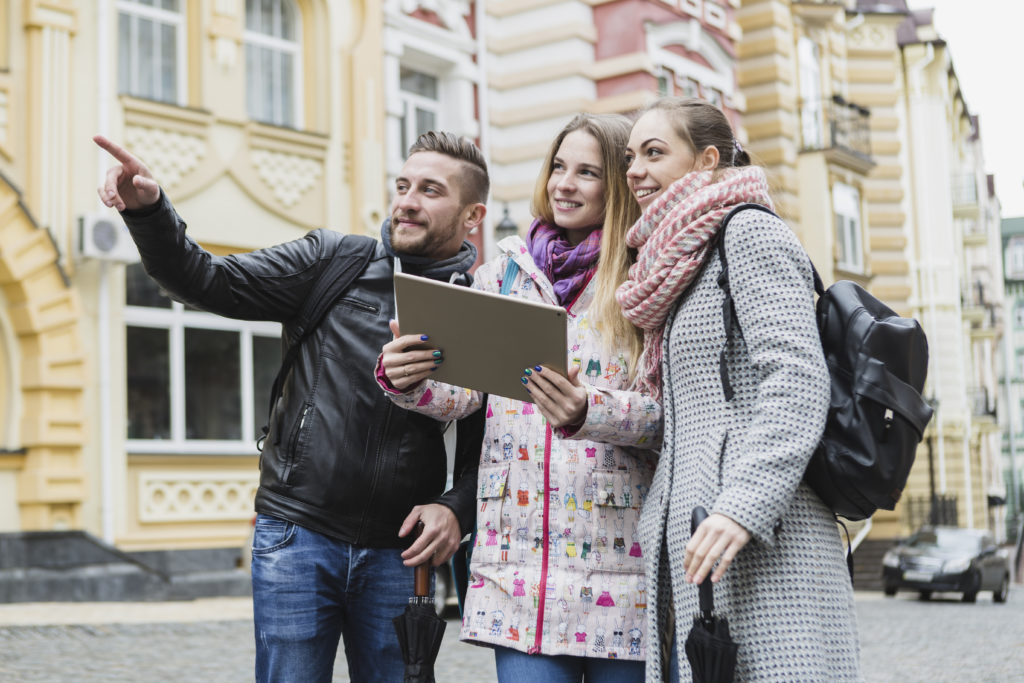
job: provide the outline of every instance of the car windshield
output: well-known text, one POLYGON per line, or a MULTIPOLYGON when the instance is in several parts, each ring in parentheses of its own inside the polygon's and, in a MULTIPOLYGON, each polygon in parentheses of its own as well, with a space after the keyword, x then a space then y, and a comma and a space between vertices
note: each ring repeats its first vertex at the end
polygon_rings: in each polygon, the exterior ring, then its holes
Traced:
POLYGON ((908 541, 908 546, 920 549, 939 549, 945 552, 956 551, 970 553, 975 553, 979 551, 981 542, 980 536, 963 529, 939 529, 920 531, 908 541))

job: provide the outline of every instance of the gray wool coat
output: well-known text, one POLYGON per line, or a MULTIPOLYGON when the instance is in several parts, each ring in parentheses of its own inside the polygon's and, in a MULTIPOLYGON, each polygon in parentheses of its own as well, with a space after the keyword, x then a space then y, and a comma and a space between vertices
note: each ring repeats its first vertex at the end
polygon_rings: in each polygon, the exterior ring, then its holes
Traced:
POLYGON ((811 263, 793 233, 779 218, 753 209, 735 215, 724 234, 730 281, 738 325, 726 359, 735 396, 726 403, 719 373, 719 355, 725 341, 722 307, 724 295, 716 282, 722 267, 716 252, 709 255, 705 270, 681 297, 666 326, 662 372, 665 438, 661 458, 643 509, 639 530, 646 560, 649 642, 647 681, 662 681, 668 676, 654 643, 665 643, 670 602, 674 608, 681 682, 692 677, 683 646, 698 607, 697 586, 685 583, 683 565, 692 509, 697 504, 735 520, 753 535, 714 590, 716 612, 726 615, 739 648, 736 681, 861 681, 852 586, 845 561, 844 548, 831 513, 801 477, 823 430, 830 397, 830 382, 815 323, 811 263))

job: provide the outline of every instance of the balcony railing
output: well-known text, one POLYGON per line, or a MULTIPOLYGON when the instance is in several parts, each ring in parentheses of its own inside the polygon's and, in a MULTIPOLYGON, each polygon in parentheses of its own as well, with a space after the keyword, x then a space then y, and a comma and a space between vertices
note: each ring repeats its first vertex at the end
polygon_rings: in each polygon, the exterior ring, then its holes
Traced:
POLYGON ((804 101, 801 112, 802 146, 804 151, 816 151, 834 148, 840 148, 869 160, 871 156, 869 122, 870 111, 866 108, 847 101, 836 94, 832 98, 820 101, 804 101))
POLYGON ((994 395, 989 391, 987 387, 978 387, 968 390, 968 396, 972 410, 972 415, 980 417, 996 417, 996 400, 994 395))
POLYGON ((973 173, 958 173, 952 175, 951 182, 951 194, 954 206, 959 207, 972 206, 978 204, 978 194, 977 179, 973 173))
POLYGON ((957 496, 950 494, 937 494, 933 497, 927 496, 908 497, 904 511, 904 515, 907 526, 912 530, 916 530, 925 525, 958 526, 957 496))

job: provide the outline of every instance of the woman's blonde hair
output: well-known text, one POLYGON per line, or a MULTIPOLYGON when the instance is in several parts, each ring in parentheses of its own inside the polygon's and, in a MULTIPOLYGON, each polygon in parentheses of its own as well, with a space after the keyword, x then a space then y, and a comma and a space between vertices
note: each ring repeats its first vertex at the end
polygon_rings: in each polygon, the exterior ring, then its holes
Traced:
POLYGON ((643 333, 625 318, 615 297, 615 290, 627 279, 629 267, 635 260, 635 250, 629 249, 625 242, 626 233, 639 217, 640 209, 628 187, 626 180, 625 150, 632 124, 626 117, 614 114, 579 114, 570 121, 553 140, 534 190, 531 209, 534 215, 552 225, 556 225, 547 188, 553 169, 554 159, 565 137, 575 131, 585 131, 597 141, 600 149, 605 187, 605 211, 598 264, 595 276, 595 298, 589 310, 589 315, 603 342, 606 351, 625 345, 631 375, 643 346, 643 333))

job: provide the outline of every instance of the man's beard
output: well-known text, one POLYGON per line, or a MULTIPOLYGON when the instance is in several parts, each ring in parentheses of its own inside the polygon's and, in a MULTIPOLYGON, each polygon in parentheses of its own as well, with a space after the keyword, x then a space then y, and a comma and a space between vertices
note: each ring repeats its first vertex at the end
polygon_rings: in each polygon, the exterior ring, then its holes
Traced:
POLYGON ((457 228, 454 223, 450 223, 442 232, 430 227, 425 229, 420 235, 413 237, 399 235, 396 226, 398 218, 393 215, 390 233, 391 248, 395 253, 410 256, 437 258, 437 252, 443 245, 449 241, 456 232, 457 228))

